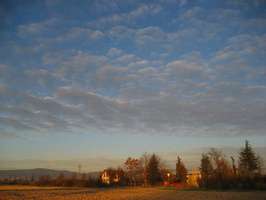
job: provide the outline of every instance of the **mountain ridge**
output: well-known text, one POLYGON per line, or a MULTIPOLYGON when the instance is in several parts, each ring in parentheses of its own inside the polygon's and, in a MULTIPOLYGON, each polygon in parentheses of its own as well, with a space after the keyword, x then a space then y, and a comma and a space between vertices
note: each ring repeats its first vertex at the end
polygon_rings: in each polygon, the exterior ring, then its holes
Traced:
MULTIPOLYGON (((66 170, 59 170, 44 168, 35 168, 31 169, 18 169, 4 170, 0 170, 0 179, 11 178, 21 178, 30 179, 32 178, 37 179, 42 176, 46 176, 47 175, 51 177, 51 178, 55 178, 61 174, 62 174, 66 177, 71 177, 76 174, 78 174, 77 172, 66 170)), ((99 176, 99 172, 90 172, 86 173, 83 173, 91 177, 97 177, 98 174, 99 176)))

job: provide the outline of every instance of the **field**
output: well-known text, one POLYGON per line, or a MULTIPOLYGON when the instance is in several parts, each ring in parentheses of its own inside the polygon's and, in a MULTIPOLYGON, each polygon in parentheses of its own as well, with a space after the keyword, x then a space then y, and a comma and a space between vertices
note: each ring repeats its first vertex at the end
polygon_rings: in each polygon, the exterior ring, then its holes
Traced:
POLYGON ((64 188, 44 187, 10 186, 0 186, 0 200, 67 200, 215 200, 213 199, 222 200, 248 200, 252 199, 261 200, 266 200, 266 192, 227 192, 205 191, 182 191, 170 190, 158 188, 136 188, 114 189, 99 189, 77 188, 64 188))

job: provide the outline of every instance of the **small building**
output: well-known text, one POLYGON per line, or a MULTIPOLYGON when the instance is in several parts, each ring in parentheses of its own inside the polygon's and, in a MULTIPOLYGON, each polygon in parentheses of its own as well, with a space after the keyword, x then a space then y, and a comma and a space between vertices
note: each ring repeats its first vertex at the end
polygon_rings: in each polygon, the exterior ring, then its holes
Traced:
POLYGON ((107 184, 119 183, 120 179, 120 177, 118 171, 113 169, 105 169, 101 174, 101 179, 102 183, 107 184))
POLYGON ((201 178, 201 174, 199 170, 192 170, 188 172, 187 175, 187 179, 186 181, 189 186, 195 187, 199 187, 199 181, 201 178))

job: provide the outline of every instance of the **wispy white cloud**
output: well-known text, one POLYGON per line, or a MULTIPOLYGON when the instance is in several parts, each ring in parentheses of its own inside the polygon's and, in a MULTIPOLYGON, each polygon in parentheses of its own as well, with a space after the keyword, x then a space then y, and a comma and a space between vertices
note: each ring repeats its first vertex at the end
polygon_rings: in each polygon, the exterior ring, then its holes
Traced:
POLYGON ((142 5, 141 5, 129 12, 125 13, 114 14, 110 16, 102 17, 92 22, 89 22, 88 25, 91 26, 95 27, 112 26, 119 24, 125 24, 134 23, 135 20, 142 17, 147 16, 151 16, 159 13, 161 10, 162 9, 160 5, 154 4, 144 4, 142 5))
POLYGON ((4 48, 0 49, 0 80, 1 124, 7 134, 20 129, 39 132, 57 131, 73 132, 77 130, 84 132, 92 129, 96 132, 142 132, 162 134, 192 135, 253 134, 262 135, 265 128, 265 53, 266 45, 264 25, 266 17, 261 13, 250 16, 236 6, 227 7, 227 3, 210 9, 196 3, 192 7, 189 1, 175 1, 155 4, 131 3, 125 6, 122 2, 112 1, 103 5, 94 1, 90 6, 83 8, 75 15, 75 11, 78 7, 69 8, 69 17, 55 12, 61 1, 54 4, 46 2, 47 9, 55 9, 47 17, 29 20, 14 25, 14 32, 3 41, 4 48))

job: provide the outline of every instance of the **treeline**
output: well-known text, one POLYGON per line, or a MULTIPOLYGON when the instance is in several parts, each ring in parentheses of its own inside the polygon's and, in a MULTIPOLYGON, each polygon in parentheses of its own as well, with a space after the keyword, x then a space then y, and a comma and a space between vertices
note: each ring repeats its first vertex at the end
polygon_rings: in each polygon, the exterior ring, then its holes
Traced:
POLYGON ((163 163, 159 157, 155 154, 150 155, 146 153, 139 158, 132 158, 130 157, 125 160, 123 169, 121 168, 113 169, 115 168, 109 168, 105 170, 102 174, 102 176, 105 172, 106 174, 109 178, 107 183, 101 176, 101 181, 103 185, 108 186, 112 185, 127 186, 140 186, 155 185, 159 184, 163 181, 164 177, 164 176, 168 171, 164 170, 166 169, 163 165, 163 163))
POLYGON ((160 159, 157 155, 153 154, 152 155, 144 154, 141 158, 137 159, 133 158, 128 158, 125 162, 123 168, 107 168, 97 176, 89 176, 85 174, 79 174, 77 173, 70 177, 62 174, 56 177, 52 177, 48 175, 40 176, 37 180, 33 177, 30 179, 17 178, 0 180, 0 184, 20 184, 25 185, 48 186, 52 186, 75 187, 102 187, 125 186, 155 185, 160 184, 163 179, 162 175, 167 171, 163 171, 162 163, 160 159), (105 173, 108 181, 103 180, 103 173, 105 173))
POLYGON ((102 187, 125 186, 150 186, 159 185, 174 186, 178 188, 183 188, 198 187, 208 189, 255 189, 266 190, 266 176, 262 174, 262 168, 263 162, 260 156, 255 153, 248 141, 246 141, 245 146, 241 149, 237 158, 231 157, 229 159, 219 150, 212 148, 207 152, 202 154, 200 166, 196 174, 189 172, 181 158, 177 156, 175 171, 166 166, 162 160, 158 155, 145 153, 139 158, 127 158, 123 164, 123 166, 118 168, 108 168, 103 171, 97 176, 89 176, 85 174, 74 174, 70 177, 67 177, 62 174, 55 178, 51 178, 50 176, 42 176, 35 180, 32 176, 32 180, 23 180, 19 179, 9 180, 4 180, 0 181, 0 184, 25 184, 43 186, 85 187, 102 187))
POLYGON ((177 159, 175 172, 168 168, 157 155, 153 154, 152 155, 144 154, 140 159, 128 158, 124 164, 124 172, 121 168, 117 169, 107 168, 107 174, 114 174, 110 177, 114 177, 117 173, 121 178, 119 182, 114 181, 115 179, 111 178, 112 181, 105 185, 159 185, 163 184, 170 185, 182 188, 198 187, 208 189, 253 189, 266 190, 266 176, 262 172, 263 162, 261 157, 257 154, 255 152, 247 140, 245 146, 241 149, 237 158, 231 156, 229 160, 219 149, 212 148, 207 152, 202 154, 200 165, 198 173, 189 173, 184 163, 179 156, 177 159))
POLYGON ((211 149, 209 152, 202 154, 200 170, 201 172, 201 179, 199 179, 199 183, 200 187, 204 188, 217 189, 266 189, 266 177, 262 173, 262 168, 263 162, 260 156, 255 153, 248 141, 246 141, 244 149, 242 148, 239 154, 237 162, 234 157, 231 157, 229 161, 222 152, 216 149, 211 149))
POLYGON ((37 178, 33 177, 31 179, 25 178, 18 178, 20 177, 14 178, 7 178, 0 180, 0 184, 19 185, 25 185, 44 186, 50 186, 71 187, 97 187, 101 186, 101 183, 99 178, 97 177, 89 176, 85 174, 80 174, 82 175, 76 174, 74 172, 73 176, 66 176, 62 173, 56 177, 52 177, 48 175, 44 175, 37 178))

